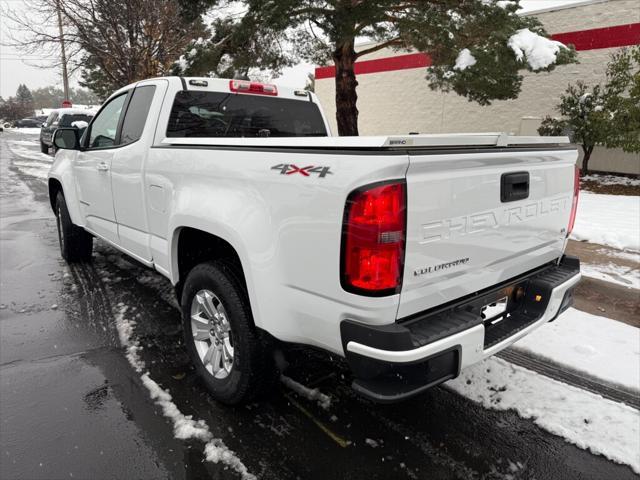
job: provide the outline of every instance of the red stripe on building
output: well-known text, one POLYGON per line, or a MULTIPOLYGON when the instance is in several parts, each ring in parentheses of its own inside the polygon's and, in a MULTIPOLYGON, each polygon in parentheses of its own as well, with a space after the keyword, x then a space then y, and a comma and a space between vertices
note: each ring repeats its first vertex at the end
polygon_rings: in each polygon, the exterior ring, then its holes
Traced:
MULTIPOLYGON (((356 75, 389 71, 409 69, 425 67, 431 65, 431 61, 428 55, 421 53, 413 53, 377 59, 361 61, 356 63, 354 68, 356 75)), ((335 68, 332 64, 331 66, 319 67, 315 68, 315 75, 316 79, 335 77, 335 68)))
MULTIPOLYGON (((578 51, 592 50, 606 48, 621 47, 640 44, 640 23, 623 25, 557 34, 552 35, 552 38, 565 44, 573 44, 578 51)), ((413 53, 377 59, 361 61, 355 64, 355 75, 426 67, 431 65, 431 60, 427 54, 421 53, 413 53)), ((323 67, 316 67, 315 72, 316 79, 331 78, 335 76, 335 67, 332 65, 323 67)))
POLYGON ((565 44, 573 44, 578 51, 628 46, 640 44, 640 23, 610 27, 556 34, 552 35, 552 38, 565 44))

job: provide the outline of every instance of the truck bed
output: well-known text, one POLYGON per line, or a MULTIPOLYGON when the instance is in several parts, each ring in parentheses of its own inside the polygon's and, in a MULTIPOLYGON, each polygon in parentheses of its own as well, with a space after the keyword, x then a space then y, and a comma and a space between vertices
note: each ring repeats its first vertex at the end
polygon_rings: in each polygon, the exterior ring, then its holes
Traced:
POLYGON ((220 137, 212 138, 182 138, 168 137, 160 141, 161 145, 189 146, 223 146, 276 148, 289 149, 298 148, 321 149, 365 149, 398 150, 440 148, 450 148, 454 149, 480 147, 552 147, 562 145, 566 146, 570 143, 568 137, 513 136, 498 132, 487 133, 437 134, 374 136, 346 137, 290 137, 256 138, 220 137))

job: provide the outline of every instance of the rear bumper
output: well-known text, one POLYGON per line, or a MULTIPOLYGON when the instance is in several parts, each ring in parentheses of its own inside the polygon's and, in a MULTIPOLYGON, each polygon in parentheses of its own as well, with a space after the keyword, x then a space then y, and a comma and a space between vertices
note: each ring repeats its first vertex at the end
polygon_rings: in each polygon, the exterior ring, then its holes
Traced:
POLYGON ((550 265, 450 305, 381 327, 369 326, 347 320, 341 324, 342 341, 346 359, 356 378, 353 384, 354 389, 370 399, 381 402, 399 401, 459 375, 461 369, 480 361, 507 347, 545 323, 553 320, 571 305, 573 289, 580 279, 580 264, 577 258, 564 256, 558 265, 550 265), (509 317, 491 325, 480 314, 482 307, 504 296, 509 291, 509 317))

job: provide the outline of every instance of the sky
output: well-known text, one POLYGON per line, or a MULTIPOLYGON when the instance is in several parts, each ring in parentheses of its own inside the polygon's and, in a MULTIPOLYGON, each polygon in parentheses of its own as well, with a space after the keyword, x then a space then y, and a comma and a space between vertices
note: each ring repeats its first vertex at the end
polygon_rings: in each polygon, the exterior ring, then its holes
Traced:
MULTIPOLYGON (((62 82, 60 73, 57 69, 49 68, 38 68, 38 66, 46 66, 47 59, 38 55, 26 56, 12 47, 3 46, 7 39, 7 30, 4 19, 0 16, 0 95, 4 98, 14 95, 19 84, 23 83, 32 89, 52 85, 61 86, 62 82)), ((304 87, 308 74, 314 71, 314 65, 302 64, 285 69, 280 77, 274 80, 277 85, 299 88, 304 87)), ((524 12, 550 8, 562 5, 580 2, 584 0, 521 0, 522 11, 524 12)), ((0 6, 16 9, 22 7, 22 0, 0 0, 0 6)), ((77 79, 73 77, 71 85, 77 87, 77 79)))

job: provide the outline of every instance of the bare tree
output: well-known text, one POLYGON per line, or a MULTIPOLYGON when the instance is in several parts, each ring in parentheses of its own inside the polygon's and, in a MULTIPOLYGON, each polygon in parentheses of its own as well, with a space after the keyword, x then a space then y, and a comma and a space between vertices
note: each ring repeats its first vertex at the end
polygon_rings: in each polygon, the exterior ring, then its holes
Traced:
POLYGON ((204 26, 199 18, 188 22, 181 13, 180 6, 176 0, 25 0, 29 3, 23 13, 7 10, 2 13, 11 21, 11 43, 26 53, 47 52, 53 57, 47 66, 61 67, 61 39, 66 49, 70 71, 80 71, 80 84, 89 88, 103 98, 115 89, 140 79, 166 74, 191 42, 203 35, 204 26), (57 17, 60 12, 63 34, 57 29, 57 17))
POLYGON ((64 83, 68 83, 68 78, 78 69, 81 49, 79 44, 75 40, 74 35, 69 31, 66 19, 61 12, 59 0, 24 0, 17 8, 10 3, 0 4, 0 14, 3 18, 7 39, 3 45, 15 47, 23 54, 25 63, 35 67, 46 69, 60 69, 64 83), (37 56, 37 62, 30 60, 37 56))

